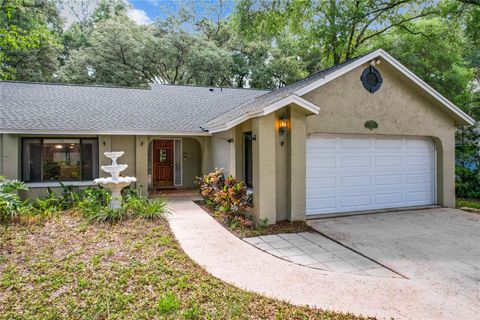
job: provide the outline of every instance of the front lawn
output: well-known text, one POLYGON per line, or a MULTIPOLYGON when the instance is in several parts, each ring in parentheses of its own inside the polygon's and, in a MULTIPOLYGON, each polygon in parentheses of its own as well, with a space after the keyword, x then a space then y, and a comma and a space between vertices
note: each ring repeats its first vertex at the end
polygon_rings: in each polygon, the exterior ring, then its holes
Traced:
POLYGON ((108 319, 129 318, 148 319, 157 318, 186 319, 222 319, 241 318, 266 319, 361 319, 355 316, 295 306, 238 289, 211 276, 187 257, 175 240, 165 220, 128 219, 115 223, 90 223, 80 214, 71 211, 57 214, 43 223, 33 224, 0 224, 0 319, 108 319))
POLYGON ((457 207, 460 208, 464 207, 469 208, 480 209, 480 200, 470 199, 463 199, 459 198, 461 199, 457 199, 457 207))

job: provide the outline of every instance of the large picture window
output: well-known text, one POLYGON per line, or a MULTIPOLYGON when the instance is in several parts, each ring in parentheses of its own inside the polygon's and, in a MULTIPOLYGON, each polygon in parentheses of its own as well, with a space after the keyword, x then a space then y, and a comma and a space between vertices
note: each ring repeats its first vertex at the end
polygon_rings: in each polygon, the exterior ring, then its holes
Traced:
POLYGON ((26 138, 22 140, 22 179, 27 182, 68 181, 79 181, 90 180, 98 178, 98 139, 65 139, 47 138, 43 139, 37 138, 26 138))

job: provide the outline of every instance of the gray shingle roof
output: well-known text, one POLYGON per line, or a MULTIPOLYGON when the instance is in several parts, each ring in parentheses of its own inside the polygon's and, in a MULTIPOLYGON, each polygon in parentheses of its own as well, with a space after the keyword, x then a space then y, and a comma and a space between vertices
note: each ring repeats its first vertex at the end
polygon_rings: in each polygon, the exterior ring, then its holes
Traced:
POLYGON ((206 128, 214 127, 228 122, 239 117, 244 114, 257 110, 259 110, 280 100, 292 94, 296 91, 350 64, 366 55, 366 54, 346 61, 342 63, 315 73, 305 78, 266 94, 257 97, 242 104, 237 107, 232 109, 217 117, 205 124, 206 128))
POLYGON ((209 121, 246 102, 269 92, 265 90, 199 87, 170 85, 152 85, 151 89, 143 89, 93 86, 7 82, 0 82, 0 131, 26 130, 112 132, 202 132, 201 126, 209 121))

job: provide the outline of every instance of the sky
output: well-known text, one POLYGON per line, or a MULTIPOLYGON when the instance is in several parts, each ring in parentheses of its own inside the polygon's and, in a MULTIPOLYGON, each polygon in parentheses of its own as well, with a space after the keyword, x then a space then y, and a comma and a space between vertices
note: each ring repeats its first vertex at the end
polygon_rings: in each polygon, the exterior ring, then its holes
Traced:
MULTIPOLYGON (((198 13, 202 13, 205 9, 205 7, 217 5, 218 0, 123 0, 128 2, 131 7, 128 12, 128 16, 133 20, 139 24, 148 24, 153 22, 158 17, 166 17, 168 12, 174 12, 178 9, 180 4, 185 4, 191 7, 195 7, 198 13)), ((92 13, 97 5, 99 0, 65 0, 61 1, 58 1, 58 6, 62 16, 65 20, 65 28, 75 21, 79 21, 83 17, 92 13)), ((225 4, 223 17, 227 16, 233 9, 235 4, 234 0, 223 0, 225 4)))
MULTIPOLYGON (((204 9, 205 6, 217 5, 217 0, 128 0, 132 7, 128 12, 129 17, 139 24, 147 24, 152 22, 158 17, 165 17, 167 12, 175 11, 179 7, 179 3, 185 4, 189 6, 194 6, 200 14, 204 9)), ((226 4, 225 15, 228 15, 234 7, 234 0, 225 0, 226 4)))

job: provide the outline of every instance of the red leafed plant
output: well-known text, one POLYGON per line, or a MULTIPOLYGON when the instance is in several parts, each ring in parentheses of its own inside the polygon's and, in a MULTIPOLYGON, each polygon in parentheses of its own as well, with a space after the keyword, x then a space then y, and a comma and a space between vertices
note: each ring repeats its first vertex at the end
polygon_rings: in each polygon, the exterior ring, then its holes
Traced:
POLYGON ((249 226, 253 224, 252 220, 247 218, 244 212, 248 205, 248 198, 247 189, 244 182, 238 180, 232 175, 225 177, 222 169, 216 169, 215 171, 196 179, 196 184, 199 186, 200 192, 205 201, 205 204, 210 208, 215 211, 223 213, 222 216, 226 216, 231 221, 239 222, 244 225, 249 226))

